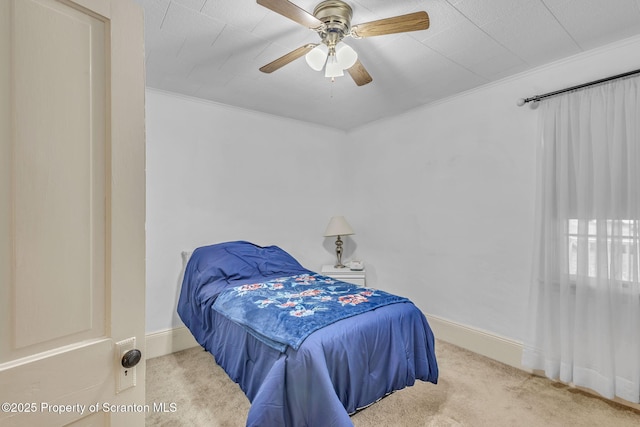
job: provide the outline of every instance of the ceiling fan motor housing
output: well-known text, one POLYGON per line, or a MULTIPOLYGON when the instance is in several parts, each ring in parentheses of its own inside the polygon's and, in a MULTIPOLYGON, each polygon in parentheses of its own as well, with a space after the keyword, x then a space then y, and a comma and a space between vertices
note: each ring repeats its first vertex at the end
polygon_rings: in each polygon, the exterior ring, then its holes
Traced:
POLYGON ((315 8, 313 13, 316 18, 326 25, 319 33, 324 43, 331 48, 335 46, 339 42, 350 32, 350 24, 352 17, 352 8, 345 2, 338 0, 329 0, 319 3, 315 8))

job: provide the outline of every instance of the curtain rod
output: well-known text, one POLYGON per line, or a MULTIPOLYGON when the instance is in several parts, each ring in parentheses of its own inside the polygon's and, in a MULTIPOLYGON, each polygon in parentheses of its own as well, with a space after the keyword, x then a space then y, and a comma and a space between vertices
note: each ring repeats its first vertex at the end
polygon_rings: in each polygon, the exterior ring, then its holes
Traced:
POLYGON ((590 82, 559 90, 540 95, 536 95, 532 97, 524 99, 520 98, 517 102, 517 106, 522 106, 526 103, 534 101, 537 102, 544 98, 545 98, 561 94, 570 91, 590 86, 595 85, 609 81, 618 79, 640 73, 640 69, 639 69, 608 77, 590 82))

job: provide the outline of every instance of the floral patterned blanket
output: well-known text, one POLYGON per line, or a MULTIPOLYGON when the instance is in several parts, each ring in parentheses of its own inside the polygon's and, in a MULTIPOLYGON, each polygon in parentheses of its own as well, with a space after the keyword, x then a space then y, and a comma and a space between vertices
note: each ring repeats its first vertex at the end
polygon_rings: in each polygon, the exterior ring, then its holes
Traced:
POLYGON ((245 284, 229 288, 220 294, 213 305, 213 309, 244 327, 248 332, 264 343, 282 352, 289 346, 297 350, 306 337, 316 330, 340 320, 386 305, 410 301, 405 298, 370 288, 362 287, 317 274, 300 274, 292 276, 272 279, 258 283, 245 284))

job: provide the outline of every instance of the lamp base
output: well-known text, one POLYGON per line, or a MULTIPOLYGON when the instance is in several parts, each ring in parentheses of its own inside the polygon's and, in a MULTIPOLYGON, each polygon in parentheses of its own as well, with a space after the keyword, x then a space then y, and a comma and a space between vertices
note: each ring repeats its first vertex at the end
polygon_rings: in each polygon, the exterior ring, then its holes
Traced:
POLYGON ((340 237, 341 236, 337 236, 336 243, 335 241, 336 247, 337 262, 334 266, 334 268, 346 268, 346 266, 342 264, 341 257, 342 259, 342 247, 343 243, 340 237))

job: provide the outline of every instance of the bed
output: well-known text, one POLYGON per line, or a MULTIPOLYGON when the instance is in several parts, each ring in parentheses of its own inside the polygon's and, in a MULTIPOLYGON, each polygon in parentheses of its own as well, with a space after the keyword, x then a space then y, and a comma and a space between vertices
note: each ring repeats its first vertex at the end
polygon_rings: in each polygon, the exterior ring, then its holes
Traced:
POLYGON ((178 314, 200 344, 211 354, 232 380, 239 384, 251 403, 246 426, 352 426, 350 415, 395 391, 412 385, 418 380, 437 383, 438 369, 434 351, 434 336, 422 312, 409 300, 383 291, 340 282, 304 268, 290 254, 275 246, 260 247, 249 242, 235 241, 197 248, 190 257, 185 269, 178 305, 178 314))

